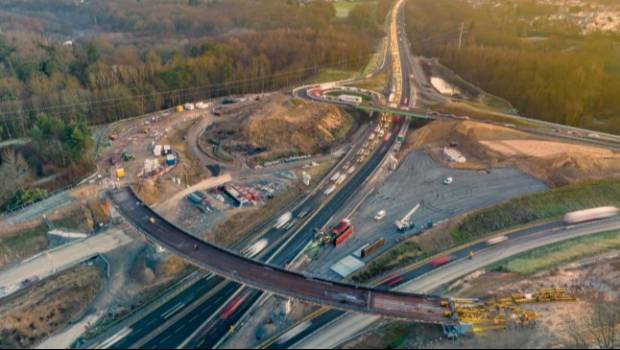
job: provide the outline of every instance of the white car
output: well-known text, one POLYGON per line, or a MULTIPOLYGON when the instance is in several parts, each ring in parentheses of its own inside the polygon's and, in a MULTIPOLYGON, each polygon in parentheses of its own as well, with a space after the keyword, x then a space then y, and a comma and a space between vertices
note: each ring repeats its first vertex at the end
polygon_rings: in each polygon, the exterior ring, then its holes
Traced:
POLYGON ((380 210, 374 217, 375 220, 378 221, 379 221, 385 217, 386 213, 386 211, 384 210, 380 210))
POLYGON ((444 179, 443 183, 447 185, 451 184, 453 182, 453 178, 452 177, 448 177, 444 179))

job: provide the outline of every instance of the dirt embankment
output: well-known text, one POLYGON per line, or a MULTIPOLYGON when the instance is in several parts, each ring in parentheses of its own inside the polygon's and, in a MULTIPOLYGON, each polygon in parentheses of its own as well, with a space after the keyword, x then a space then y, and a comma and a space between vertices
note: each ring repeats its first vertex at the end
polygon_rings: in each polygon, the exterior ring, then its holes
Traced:
POLYGON ((65 272, 46 281, 41 284, 3 302, 0 308, 0 342, 3 348, 30 348, 43 339, 60 329, 87 307, 96 295, 101 285, 101 273, 100 268, 81 266, 65 272))
POLYGON ((409 136, 406 146, 409 150, 416 149, 424 149, 437 160, 446 161, 442 154, 443 147, 452 146, 458 149, 467 159, 467 163, 453 164, 451 166, 462 168, 488 168, 508 166, 514 166, 531 175, 540 179, 552 187, 557 187, 583 180, 592 180, 620 176, 620 153, 603 148, 533 135, 510 128, 471 121, 437 121, 417 130, 409 136))
POLYGON ((205 149, 211 149, 213 143, 219 143, 219 156, 224 159, 241 158, 247 159, 249 163, 256 163, 273 159, 284 156, 303 154, 313 154, 319 152, 341 140, 347 135, 353 124, 352 118, 338 108, 330 105, 311 103, 298 100, 283 94, 274 94, 261 101, 253 103, 243 107, 232 109, 230 113, 222 114, 221 121, 210 126, 203 136, 201 147, 205 149))
MULTIPOLYGON (((616 314, 620 307, 620 301, 618 292, 620 272, 620 259, 617 253, 612 252, 601 256, 587 258, 530 276, 525 276, 514 273, 500 273, 496 272, 476 273, 460 281, 459 290, 452 292, 459 296, 468 297, 492 296, 497 297, 509 296, 513 293, 525 293, 534 292, 542 288, 564 288, 577 296, 577 302, 562 302, 525 304, 523 308, 537 312, 537 325, 532 329, 521 329, 505 331, 489 332, 482 337, 462 338, 456 343, 449 344, 461 348, 487 348, 491 345, 509 348, 558 348, 589 347, 598 348, 604 334, 612 335, 610 327, 615 321, 616 335, 620 333, 616 314), (508 341, 504 337, 517 337, 508 341)), ((442 342, 439 347, 442 348, 448 342, 442 342)))

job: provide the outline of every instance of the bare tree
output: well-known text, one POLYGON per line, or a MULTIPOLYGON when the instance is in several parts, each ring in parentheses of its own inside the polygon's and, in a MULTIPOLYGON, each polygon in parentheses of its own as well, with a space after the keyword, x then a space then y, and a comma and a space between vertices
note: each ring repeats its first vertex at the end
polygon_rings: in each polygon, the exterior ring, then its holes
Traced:
POLYGON ((620 301, 606 301, 601 298, 597 298, 592 304, 593 308, 589 315, 576 316, 582 319, 578 323, 574 318, 568 321, 567 325, 575 348, 588 348, 613 349, 617 347, 617 340, 620 335, 619 327, 620 323, 620 301))
POLYGON ((31 175, 30 168, 28 164, 20 153, 11 148, 6 148, 0 151, 0 179, 3 179, 0 182, 0 205, 13 197, 18 189, 26 182, 31 175))

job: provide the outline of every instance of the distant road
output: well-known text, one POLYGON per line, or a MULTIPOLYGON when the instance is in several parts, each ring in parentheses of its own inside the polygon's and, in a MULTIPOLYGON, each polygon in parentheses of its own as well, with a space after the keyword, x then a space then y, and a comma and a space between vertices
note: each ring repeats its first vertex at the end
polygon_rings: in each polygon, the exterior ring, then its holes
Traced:
POLYGON ((15 266, 0 272, 0 288, 5 288, 5 292, 14 292, 19 289, 21 282, 25 280, 43 279, 54 274, 94 257, 99 254, 103 254, 129 243, 133 240, 120 230, 111 230, 111 231, 103 233, 53 249, 45 251, 30 258, 15 266))
POLYGON ((43 200, 33 204, 15 212, 1 215, 0 218, 0 227, 7 225, 13 225, 33 220, 41 217, 41 216, 50 212, 67 206, 73 202, 73 198, 71 195, 71 190, 65 190, 43 200))
MULTIPOLYGON (((420 277, 411 280, 395 289, 403 292, 420 293, 430 293, 443 285, 481 269, 487 266, 523 252, 570 239, 602 232, 620 229, 620 218, 611 219, 579 225, 566 229, 562 226, 555 223, 543 225, 541 229, 530 234, 516 237, 501 244, 480 250, 472 260, 464 258, 434 270, 428 271, 420 277)), ((346 314, 335 321, 327 319, 323 321, 324 326, 297 343, 292 347, 305 349, 320 348, 334 348, 352 339, 381 318, 376 316, 353 314, 346 314)))

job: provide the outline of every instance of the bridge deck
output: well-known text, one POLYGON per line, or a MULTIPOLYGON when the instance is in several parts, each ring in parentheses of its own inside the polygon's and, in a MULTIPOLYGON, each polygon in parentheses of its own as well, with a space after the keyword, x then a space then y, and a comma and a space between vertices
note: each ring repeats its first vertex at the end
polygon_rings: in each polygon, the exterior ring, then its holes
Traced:
POLYGON ((285 270, 246 258, 198 239, 167 221, 142 202, 128 186, 110 192, 110 196, 119 212, 150 238, 167 249, 203 268, 234 281, 281 295, 339 309, 413 320, 428 323, 452 324, 451 320, 444 317, 445 308, 440 305, 438 296, 410 294, 375 289, 324 280, 285 270), (149 218, 154 218, 156 223, 150 223, 149 218))

